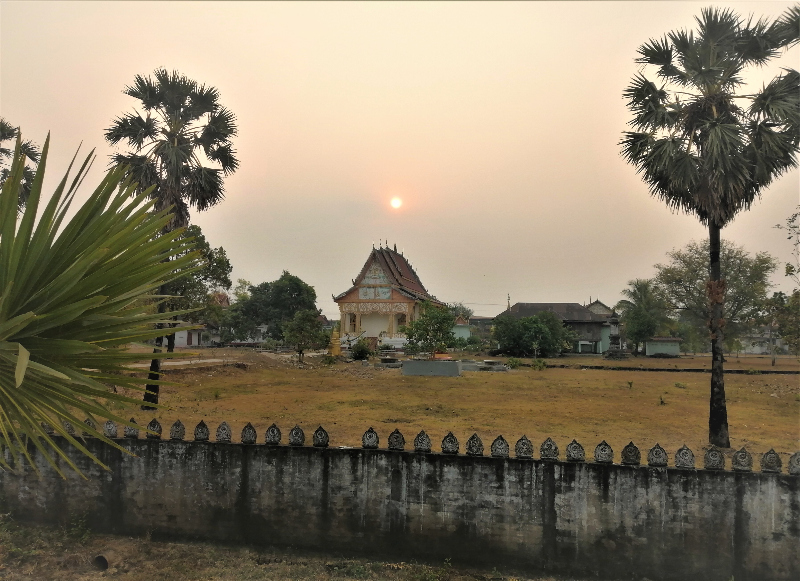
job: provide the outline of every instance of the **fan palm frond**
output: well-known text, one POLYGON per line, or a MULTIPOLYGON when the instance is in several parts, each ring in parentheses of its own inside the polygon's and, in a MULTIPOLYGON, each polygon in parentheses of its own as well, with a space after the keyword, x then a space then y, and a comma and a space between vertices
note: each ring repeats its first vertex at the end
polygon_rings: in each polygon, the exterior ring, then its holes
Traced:
MULTIPOLYGON (((158 331, 152 328, 164 318, 143 302, 163 283, 198 268, 197 256, 178 231, 166 236, 158 236, 171 217, 168 211, 153 212, 148 190, 139 194, 125 167, 111 169, 84 204, 73 210, 74 193, 91 165, 91 152, 70 183, 66 174, 48 201, 41 196, 50 137, 45 142, 24 212, 19 216, 14 210, 25 167, 22 143, 18 136, 12 167, 0 193, 0 404, 0 445, 10 452, 12 465, 0 455, 0 464, 7 469, 29 459, 29 445, 36 447, 57 471, 56 455, 74 470, 78 469, 43 426, 50 425, 57 435, 100 463, 64 425, 64 421, 78 426, 87 417, 99 426, 99 418, 111 419, 123 425, 130 424, 107 407, 108 401, 135 403, 129 397, 110 391, 108 383, 141 390, 144 379, 121 373, 132 362, 153 356, 127 351, 127 344, 152 338, 158 331)), ((94 427, 82 426, 83 430, 113 446, 122 449, 94 427)))

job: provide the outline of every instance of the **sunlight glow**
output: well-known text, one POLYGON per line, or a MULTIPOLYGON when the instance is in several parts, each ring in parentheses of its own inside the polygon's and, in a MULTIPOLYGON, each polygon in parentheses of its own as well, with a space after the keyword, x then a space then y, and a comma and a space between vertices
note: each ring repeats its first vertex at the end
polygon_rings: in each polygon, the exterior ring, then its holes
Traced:
POLYGON ((398 208, 402 205, 402 200, 396 197, 391 200, 390 204, 393 208, 397 209, 398 208))

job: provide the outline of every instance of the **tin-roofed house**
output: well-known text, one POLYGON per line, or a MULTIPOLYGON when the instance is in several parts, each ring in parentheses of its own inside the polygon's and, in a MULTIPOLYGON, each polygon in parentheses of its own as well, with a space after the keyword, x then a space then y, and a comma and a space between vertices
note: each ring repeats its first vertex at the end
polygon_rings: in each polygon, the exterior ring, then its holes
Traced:
POLYGON ((446 306, 428 292, 406 258, 394 248, 380 247, 372 250, 360 273, 353 281, 353 287, 333 298, 338 305, 340 312, 340 328, 343 344, 360 337, 366 337, 374 347, 379 344, 401 347, 406 343, 406 336, 399 331, 400 327, 419 318, 421 304, 425 301, 441 306, 446 306))
POLYGON ((608 316, 596 313, 578 303, 516 303, 504 312, 516 318, 531 317, 545 311, 553 312, 563 323, 577 333, 578 339, 573 346, 573 351, 577 353, 603 353, 609 349, 611 327, 608 316))

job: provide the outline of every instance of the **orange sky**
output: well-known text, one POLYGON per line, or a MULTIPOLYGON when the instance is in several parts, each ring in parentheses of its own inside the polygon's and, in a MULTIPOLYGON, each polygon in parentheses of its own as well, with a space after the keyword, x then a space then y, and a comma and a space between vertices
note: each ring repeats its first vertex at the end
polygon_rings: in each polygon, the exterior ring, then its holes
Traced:
MULTIPOLYGON (((53 185, 79 143, 97 148, 99 159, 84 185, 97 183, 110 151, 102 135, 114 117, 137 104, 120 92, 134 77, 163 66, 219 88, 222 102, 236 113, 241 133, 235 141, 241 169, 226 182, 227 198, 222 204, 193 218, 214 246, 224 246, 234 265, 234 275, 256 283, 277 278, 285 268, 314 286, 325 314, 339 316, 330 297, 347 289, 375 243, 384 238, 404 251, 430 292, 442 300, 469 302, 480 315, 497 315, 510 292, 512 302, 588 302, 590 296, 613 306, 629 279, 650 276, 667 251, 706 234, 691 216, 673 214, 648 194, 645 186, 620 156, 617 143, 629 117, 620 93, 637 70, 635 49, 651 37, 692 24, 704 2, 422 3, 2 2, 0 6, 0 113, 37 143, 53 132, 48 184, 53 185), (404 200, 398 211, 388 205, 394 196, 404 200)), ((741 215, 722 235, 754 251, 767 250, 784 261, 790 258, 790 244, 772 225, 784 221, 798 202, 798 170, 777 181, 751 211, 741 215)), ((783 2, 720 3, 744 14, 777 16, 792 4, 783 2)), ((759 84, 783 66, 799 67, 800 51, 797 47, 751 79, 759 84)), ((780 272, 773 279, 789 290, 780 272)))

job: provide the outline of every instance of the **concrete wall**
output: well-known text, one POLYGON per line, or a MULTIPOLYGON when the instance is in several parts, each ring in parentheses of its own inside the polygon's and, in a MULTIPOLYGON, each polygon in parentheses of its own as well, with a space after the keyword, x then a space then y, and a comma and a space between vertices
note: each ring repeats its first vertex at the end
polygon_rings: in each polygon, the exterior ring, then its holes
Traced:
POLYGON ((645 354, 649 356, 657 354, 664 354, 678 356, 680 355, 680 340, 667 342, 663 341, 647 341, 645 344, 645 354))
POLYGON ((299 447, 132 439, 117 440, 134 458, 91 438, 86 446, 111 468, 107 473, 76 452, 69 452, 90 480, 86 481, 71 473, 64 481, 33 451, 42 479, 26 468, 21 474, 0 473, 3 502, 19 519, 55 524, 74 514, 84 514, 97 531, 134 535, 150 532, 153 536, 307 548, 342 553, 461 563, 542 572, 621 579, 682 580, 739 580, 800 579, 800 477, 794 475, 629 466, 359 449, 299 447))

